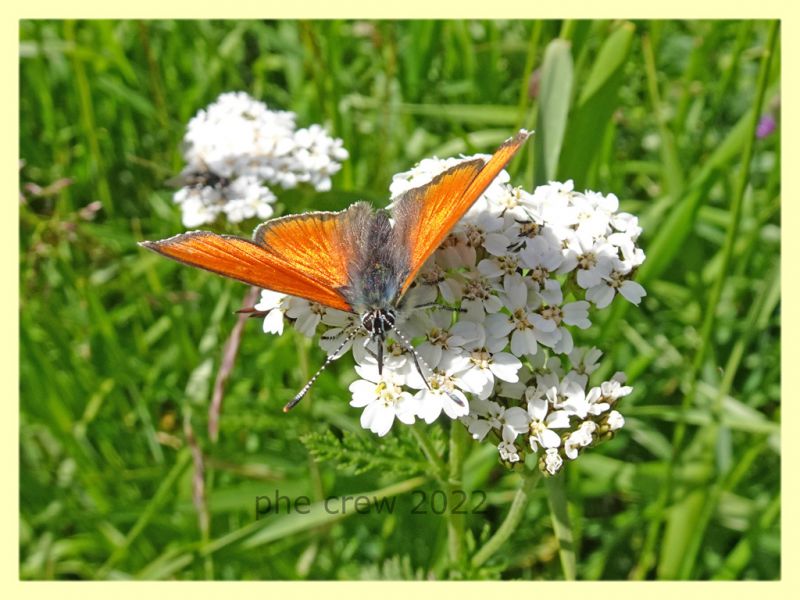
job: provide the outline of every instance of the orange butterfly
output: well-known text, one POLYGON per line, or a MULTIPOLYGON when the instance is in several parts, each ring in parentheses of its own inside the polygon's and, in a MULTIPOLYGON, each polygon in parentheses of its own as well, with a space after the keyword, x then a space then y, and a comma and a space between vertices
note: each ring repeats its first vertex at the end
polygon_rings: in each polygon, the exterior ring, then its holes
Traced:
MULTIPOLYGON (((477 200, 528 138, 530 132, 522 131, 501 145, 487 162, 480 157, 462 162, 448 169, 423 186, 407 191, 395 201, 392 211, 374 210, 367 202, 357 202, 340 212, 312 212, 269 220, 256 228, 252 241, 238 237, 203 231, 193 231, 159 241, 143 241, 141 245, 177 261, 263 288, 299 297, 336 309, 358 314, 363 328, 376 343, 378 368, 382 371, 384 338, 392 329, 412 352, 418 370, 417 356, 410 344, 395 328, 398 305, 420 270, 457 222, 477 200)), ((286 412, 303 397, 323 369, 338 355, 338 351, 333 353, 300 392, 283 408, 286 412)), ((353 330, 340 349, 358 333, 353 330)))

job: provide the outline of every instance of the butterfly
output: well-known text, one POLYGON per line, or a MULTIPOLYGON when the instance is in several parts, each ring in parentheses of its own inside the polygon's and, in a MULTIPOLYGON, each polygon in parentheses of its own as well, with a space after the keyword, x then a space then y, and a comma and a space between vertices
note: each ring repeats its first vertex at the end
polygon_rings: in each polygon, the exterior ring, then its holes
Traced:
POLYGON ((213 272, 251 285, 302 298, 332 308, 358 315, 360 322, 303 388, 284 408, 285 413, 299 402, 322 371, 361 329, 376 343, 378 370, 382 373, 384 341, 391 330, 411 351, 417 368, 427 383, 418 362, 419 357, 409 342, 395 327, 399 309, 406 293, 427 260, 525 142, 531 133, 521 129, 518 134, 504 142, 488 160, 479 157, 463 161, 449 168, 424 185, 407 191, 395 200, 391 209, 373 209, 369 203, 360 201, 339 212, 310 212, 271 219, 256 227, 252 240, 204 231, 192 231, 159 241, 142 241, 140 245, 179 262, 213 272))

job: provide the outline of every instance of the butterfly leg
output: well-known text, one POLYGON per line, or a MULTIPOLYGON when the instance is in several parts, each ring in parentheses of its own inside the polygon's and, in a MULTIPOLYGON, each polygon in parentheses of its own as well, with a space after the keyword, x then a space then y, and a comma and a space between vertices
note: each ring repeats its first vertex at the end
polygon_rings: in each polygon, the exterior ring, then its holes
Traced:
POLYGON ((375 336, 377 347, 377 356, 376 356, 378 368, 378 373, 380 377, 382 375, 383 363, 384 345, 384 341, 383 336, 375 336))

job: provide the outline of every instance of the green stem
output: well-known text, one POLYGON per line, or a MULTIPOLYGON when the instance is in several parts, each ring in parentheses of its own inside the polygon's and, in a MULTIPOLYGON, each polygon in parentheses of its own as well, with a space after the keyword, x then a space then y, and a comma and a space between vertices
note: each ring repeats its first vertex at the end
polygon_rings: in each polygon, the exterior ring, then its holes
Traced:
POLYGON ((410 428, 421 450, 432 467, 434 477, 442 490, 446 493, 448 501, 448 509, 445 513, 448 536, 448 551, 451 568, 458 572, 464 573, 466 565, 465 540, 465 522, 464 515, 460 513, 455 513, 451 510, 463 501, 463 496, 457 493, 462 490, 463 467, 466 430, 459 423, 452 423, 449 444, 448 463, 446 464, 435 450, 422 425, 418 423, 410 428))
POLYGON ((509 511, 505 519, 495 533, 478 551, 472 558, 471 562, 472 568, 477 568, 484 564, 511 536, 524 516, 526 506, 533 490, 540 477, 540 471, 523 471, 522 480, 513 500, 509 511))
POLYGON ((442 488, 447 488, 446 478, 447 470, 441 458, 436 451, 424 430, 420 424, 416 422, 410 429, 424 455, 433 468, 433 475, 442 488))
POLYGON ((451 425, 448 462, 448 510, 446 514, 448 534, 449 555, 453 566, 463 572, 466 557, 465 548, 465 515, 461 512, 453 513, 453 508, 459 505, 463 500, 463 466, 465 451, 465 440, 466 430, 460 423, 453 421, 451 425))
POLYGON ((553 477, 547 478, 545 483, 548 493, 548 501, 553 523, 553 527, 558 543, 560 560, 565 580, 572 581, 576 579, 576 561, 573 535, 568 512, 568 504, 564 488, 564 474, 553 477))

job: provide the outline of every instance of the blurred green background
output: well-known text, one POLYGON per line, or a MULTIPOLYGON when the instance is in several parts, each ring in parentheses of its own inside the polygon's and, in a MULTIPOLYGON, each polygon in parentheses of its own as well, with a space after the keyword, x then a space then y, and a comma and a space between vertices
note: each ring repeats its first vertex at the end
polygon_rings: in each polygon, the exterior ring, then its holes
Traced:
MULTIPOLYGON (((360 197, 384 206, 391 176, 427 156, 490 151, 522 125, 538 132, 510 169, 514 183, 529 187, 553 177, 620 197, 623 209, 640 216, 647 260, 637 277, 649 293, 638 309, 618 299, 578 341, 599 346, 605 353, 599 378, 624 369, 635 391, 620 407, 627 425, 614 440, 568 464, 564 476, 579 579, 778 579, 780 575, 780 269, 780 43, 777 23, 764 21, 638 22, 586 21, 279 21, 22 21, 20 25, 20 396, 20 577, 24 579, 363 579, 450 578, 557 579, 563 577, 543 486, 537 487, 515 534, 482 568, 455 568, 448 561, 446 526, 440 514, 414 515, 412 490, 436 490, 406 428, 397 427, 383 440, 359 428, 359 411, 347 406, 353 364, 344 358, 321 377, 313 395, 288 416, 279 411, 323 358, 321 350, 298 335, 264 336, 257 320, 247 322, 225 397, 218 442, 206 432, 211 389, 246 287, 145 253, 135 242, 182 232, 179 212, 164 181, 181 169, 180 141, 189 118, 225 91, 244 90, 274 108, 296 111, 300 127, 323 122, 351 153, 329 194, 300 189, 278 194, 282 212, 342 208, 360 197), (276 494, 320 498, 386 489, 399 503, 393 514, 275 515, 255 521, 255 497, 276 494), (207 501, 195 507, 192 489, 201 480, 207 501)), ((487 492, 486 513, 467 516, 466 554, 471 555, 504 518, 520 476, 499 466, 493 446, 469 444, 463 485, 487 492)), ((445 452, 447 423, 428 430, 436 450, 445 452)))

